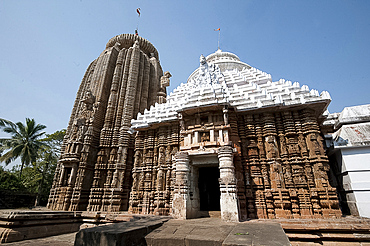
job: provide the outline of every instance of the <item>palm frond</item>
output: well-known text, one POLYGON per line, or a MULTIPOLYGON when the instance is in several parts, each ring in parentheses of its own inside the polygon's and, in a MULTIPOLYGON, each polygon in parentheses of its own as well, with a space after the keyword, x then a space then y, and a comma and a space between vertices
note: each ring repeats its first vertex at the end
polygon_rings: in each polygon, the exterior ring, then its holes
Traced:
POLYGON ((13 155, 13 151, 11 150, 10 150, 4 154, 3 153, 0 157, 0 162, 5 162, 6 166, 7 165, 9 164, 15 159, 13 155))
POLYGON ((5 139, 0 139, 0 152, 8 151, 0 157, 0 162, 4 162, 8 164, 12 161, 20 157, 22 165, 21 166, 20 175, 21 175, 23 167, 29 165, 37 160, 38 150, 46 144, 39 139, 46 133, 41 131, 47 127, 45 125, 37 124, 34 119, 26 118, 26 125, 21 122, 14 123, 0 118, 0 129, 5 132, 11 135, 11 138, 5 139))
POLYGON ((14 123, 8 120, 1 118, 0 119, 0 128, 3 127, 11 125, 14 125, 14 123))
POLYGON ((18 122, 14 124, 18 125, 17 126, 18 130, 17 132, 23 136, 27 136, 28 135, 26 131, 26 127, 22 122, 18 122))

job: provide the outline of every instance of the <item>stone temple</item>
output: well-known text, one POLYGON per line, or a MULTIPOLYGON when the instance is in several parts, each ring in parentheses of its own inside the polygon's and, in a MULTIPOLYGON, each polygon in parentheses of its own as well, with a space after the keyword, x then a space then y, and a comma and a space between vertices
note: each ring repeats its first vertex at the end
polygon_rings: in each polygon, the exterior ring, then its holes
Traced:
POLYGON ((272 82, 271 76, 241 61, 235 54, 219 50, 205 57, 201 55, 199 67, 189 77, 187 83, 179 85, 168 97, 166 90, 171 74, 162 70, 156 49, 149 41, 131 34, 123 34, 110 39, 101 55, 90 64, 79 88, 62 148, 62 153, 56 172, 48 203, 50 209, 75 211, 80 210, 110 212, 123 211, 140 214, 171 215, 176 218, 194 218, 205 216, 211 211, 220 211, 222 219, 226 221, 238 221, 250 218, 325 218, 342 216, 336 191, 329 182, 328 172, 330 168, 324 145, 323 132, 321 125, 324 119, 323 114, 331 100, 329 93, 325 91, 321 93, 297 82, 281 80, 272 82))

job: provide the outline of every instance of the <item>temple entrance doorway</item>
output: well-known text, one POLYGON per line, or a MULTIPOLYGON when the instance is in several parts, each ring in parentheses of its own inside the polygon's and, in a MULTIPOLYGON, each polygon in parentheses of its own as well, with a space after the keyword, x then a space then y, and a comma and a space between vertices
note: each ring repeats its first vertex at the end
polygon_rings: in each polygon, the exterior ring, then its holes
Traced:
POLYGON ((220 189, 219 182, 220 172, 218 166, 213 167, 199 167, 199 176, 198 183, 200 203, 200 211, 220 211, 220 189))

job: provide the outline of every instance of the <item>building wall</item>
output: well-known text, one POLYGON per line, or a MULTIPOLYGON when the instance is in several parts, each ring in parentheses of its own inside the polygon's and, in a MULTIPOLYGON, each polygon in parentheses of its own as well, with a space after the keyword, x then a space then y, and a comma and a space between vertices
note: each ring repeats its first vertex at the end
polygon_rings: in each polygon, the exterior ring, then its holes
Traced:
POLYGON ((132 171, 132 177, 133 181, 131 189, 129 205, 129 212, 143 214, 167 215, 171 213, 174 184, 176 182, 174 174, 174 155, 179 151, 179 131, 178 122, 172 124, 144 131, 140 131, 136 134, 135 141, 135 150, 134 163, 132 171))
POLYGON ((343 178, 343 187, 346 193, 347 198, 347 202, 350 209, 352 215, 357 215, 365 217, 370 217, 370 151, 370 147, 359 147, 355 148, 342 148, 339 150, 341 154, 342 158, 341 166, 343 178))
POLYGON ((323 145, 323 141, 317 119, 312 111, 308 109, 288 110, 272 113, 262 113, 238 115, 238 134, 241 140, 240 151, 240 159, 241 165, 235 163, 237 175, 241 175, 238 179, 244 178, 244 184, 239 181, 238 190, 241 213, 242 217, 255 218, 310 218, 337 217, 341 215, 335 188, 331 187, 328 176, 329 164, 323 145))
MULTIPOLYGON (((201 100, 209 102, 200 107, 198 96, 184 109, 171 112, 171 120, 161 118, 154 126, 149 119, 135 135, 131 128, 131 120, 154 104, 166 102, 166 87, 169 83, 170 72, 163 73, 154 46, 140 37, 132 35, 119 35, 109 41, 106 48, 96 60, 91 63, 80 85, 67 130, 49 199, 48 208, 60 210, 117 211, 128 210, 133 213, 165 215, 172 214, 181 218, 196 217, 199 209, 199 197, 197 189, 197 159, 211 153, 212 158, 216 158, 220 171, 219 181, 221 214, 222 219, 229 221, 252 218, 311 218, 336 217, 341 215, 335 188, 331 187, 328 176, 329 166, 315 110, 321 112, 323 105, 310 103, 286 106, 280 102, 274 109, 269 109, 268 105, 257 104, 260 110, 237 112, 230 106, 220 86, 214 96, 212 90, 201 100)), ((202 79, 203 83, 217 83, 208 77, 202 79)), ((251 109, 244 105, 240 110, 251 109)), ((203 68, 208 70, 208 65, 203 64, 203 68)), ((310 95, 315 96, 315 90, 310 95)))
POLYGON ((221 215, 225 220, 235 221, 239 219, 244 220, 250 218, 324 218, 341 216, 336 190, 330 185, 328 176, 329 162, 324 149, 323 142, 317 119, 313 111, 309 109, 284 109, 274 112, 235 113, 233 109, 225 110, 217 109, 200 110, 192 114, 183 114, 172 124, 179 125, 179 153, 172 147, 165 153, 171 153, 172 162, 166 162, 166 170, 171 170, 172 182, 167 183, 171 186, 166 188, 169 192, 167 199, 159 198, 157 184, 153 177, 159 177, 161 152, 165 151, 167 146, 162 139, 163 148, 159 142, 159 131, 168 132, 161 127, 149 130, 139 130, 136 140, 135 156, 138 156, 140 168, 134 168, 133 174, 137 182, 143 182, 132 188, 130 203, 130 211, 137 213, 173 214, 177 218, 191 218, 199 216, 199 198, 197 188, 197 168, 209 158, 214 162, 215 157, 220 169, 221 215), (145 147, 143 153, 141 141, 149 137, 152 147, 145 147), (163 200, 166 209, 158 210, 156 200, 163 200), (223 133, 216 135, 219 130, 223 133))

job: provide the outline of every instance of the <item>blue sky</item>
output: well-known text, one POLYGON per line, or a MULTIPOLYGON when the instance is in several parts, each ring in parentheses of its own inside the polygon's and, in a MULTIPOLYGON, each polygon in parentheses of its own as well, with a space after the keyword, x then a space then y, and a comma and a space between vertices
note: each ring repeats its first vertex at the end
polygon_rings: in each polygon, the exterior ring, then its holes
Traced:
POLYGON ((140 7, 139 34, 153 43, 159 52, 163 70, 172 72, 170 92, 182 82, 186 82, 188 76, 198 67, 200 54, 207 55, 217 50, 217 33, 214 29, 221 28, 220 49, 237 54, 243 62, 271 74, 274 82, 282 78, 304 84, 320 92, 326 90, 330 92, 332 101, 329 107, 329 112, 339 112, 346 106, 350 106, 370 103, 369 95, 370 83, 368 75, 370 64, 370 1, 363 0, 343 1, 338 0, 284 1, 270 0, 244 1, 150 1, 138 0, 134 1, 50 0, 0 0, 0 117, 15 121, 25 121, 26 117, 35 119, 38 123, 45 124, 49 133, 66 128, 79 84, 89 64, 103 51, 108 40, 114 36, 123 33, 134 33, 138 20, 136 8, 140 7))

